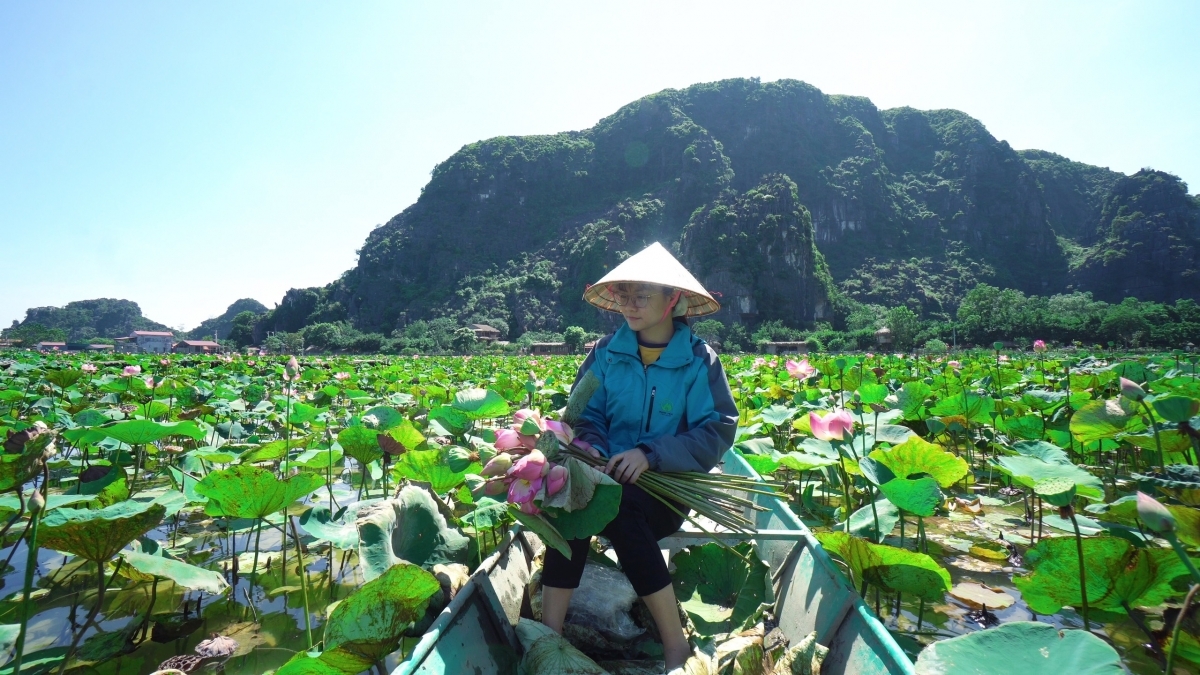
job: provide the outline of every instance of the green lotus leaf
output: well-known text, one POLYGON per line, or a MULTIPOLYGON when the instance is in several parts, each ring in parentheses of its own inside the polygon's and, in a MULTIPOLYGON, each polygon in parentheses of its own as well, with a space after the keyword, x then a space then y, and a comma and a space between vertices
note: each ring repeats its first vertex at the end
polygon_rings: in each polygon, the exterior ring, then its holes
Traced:
POLYGON ((1005 418, 999 424, 1000 428, 1011 436, 1031 441, 1035 441, 1041 438, 1045 430, 1045 423, 1039 415, 1025 415, 1005 418))
POLYGON ((781 456, 778 461, 778 465, 794 471, 807 471, 837 464, 837 460, 829 457, 801 452, 789 452, 781 456))
POLYGON ((0 455, 0 491, 6 492, 22 486, 31 479, 41 469, 43 455, 48 445, 53 441, 54 435, 48 432, 37 435, 24 444, 22 451, 18 454, 5 453, 0 455))
POLYGON ((338 435, 338 442, 346 455, 355 459, 361 464, 366 465, 381 458, 383 454, 377 439, 378 431, 362 426, 354 426, 343 429, 338 435))
POLYGON ((943 487, 949 487, 967 475, 968 467, 964 460, 938 446, 914 435, 903 443, 886 450, 874 450, 868 456, 886 465, 897 478, 906 478, 914 474, 929 474, 943 487))
POLYGON ((932 516, 944 498, 936 480, 930 476, 917 479, 896 478, 878 487, 881 493, 900 510, 918 516, 925 517, 932 516))
POLYGON ((339 517, 335 519, 328 506, 322 505, 315 506, 303 513, 298 522, 306 532, 318 540, 328 541, 335 547, 346 550, 356 549, 359 544, 359 535, 355 520, 361 509, 383 500, 379 499, 369 499, 356 502, 346 507, 339 517))
POLYGON ((562 464, 567 470, 567 480, 561 489, 553 495, 544 497, 539 504, 543 508, 553 507, 569 512, 585 509, 591 501, 597 486, 603 484, 616 484, 609 476, 577 459, 568 457, 562 464))
POLYGON ((387 435, 398 442, 408 451, 416 450, 426 439, 416 428, 409 419, 404 419, 387 431, 387 435))
POLYGON ((394 472, 398 477, 428 483, 437 494, 444 495, 461 484, 468 473, 479 473, 483 468, 476 463, 469 465, 461 471, 453 471, 449 464, 445 449, 427 450, 406 452, 397 458, 394 467, 394 472))
POLYGON ((1039 482, 1053 478, 1062 478, 1070 480, 1075 483, 1078 494, 1094 499, 1103 499, 1103 486, 1100 480, 1085 470, 1070 464, 1051 463, 1030 457, 1018 456, 1001 456, 995 462, 996 466, 1012 477, 1014 481, 1031 488, 1039 482))
POLYGON ((861 459, 858 463, 858 468, 862 475, 872 482, 876 486, 881 485, 897 478, 888 467, 882 463, 868 456, 861 459))
POLYGON ((1160 444, 1167 462, 1181 462, 1190 461, 1191 441, 1187 435, 1175 432, 1160 432, 1159 437, 1156 439, 1152 431, 1138 434, 1121 434, 1118 440, 1157 454, 1160 444))
POLYGON ((584 508, 568 512, 551 506, 545 509, 549 520, 565 539, 585 539, 600 533, 608 523, 616 517, 622 498, 622 486, 601 473, 603 480, 595 485, 593 496, 584 508))
POLYGON ((478 389, 466 389, 456 392, 451 407, 460 412, 469 420, 477 420, 501 417, 508 415, 510 411, 508 403, 502 396, 492 390, 478 389))
POLYGON ((76 383, 83 377, 84 373, 80 370, 68 369, 52 370, 45 374, 46 380, 62 389, 66 389, 76 383))
POLYGON ((85 510, 61 508, 47 514, 42 520, 38 536, 38 545, 72 554, 96 563, 109 560, 132 541, 158 525, 167 511, 163 505, 151 502, 124 501, 101 509, 85 510))
POLYGON ((248 465, 239 465, 210 473, 195 486, 196 493, 209 499, 204 510, 208 515, 242 518, 263 518, 270 514, 281 511, 290 504, 315 490, 324 483, 324 479, 317 474, 300 473, 285 480, 278 479, 274 472, 248 465))
POLYGON ((1121 397, 1116 399, 1090 401, 1072 414, 1069 427, 1072 434, 1082 443, 1090 443, 1103 439, 1112 439, 1121 433, 1137 433, 1146 428, 1136 410, 1135 403, 1121 397))
POLYGON ((157 555, 134 551, 122 551, 121 555, 129 566, 144 574, 169 579, 181 587, 219 595, 230 587, 220 572, 204 569, 184 562, 157 555))
POLYGON ((1024 675, 1119 675, 1124 673, 1118 653, 1103 640, 1083 630, 1062 630, 1050 624, 1035 622, 1011 622, 1000 626, 932 643, 921 652, 915 667, 916 675, 947 675, 951 673, 978 675, 1010 675, 1015 672, 1024 675))
MULTIPOLYGON (((45 512, 83 502, 90 502, 95 499, 95 495, 78 495, 74 494, 64 495, 57 495, 53 494, 46 497, 45 512)), ((16 495, 6 495, 0 498, 0 517, 6 517, 17 512, 20 508, 20 503, 16 495)))
POLYGON ((98 480, 79 483, 79 494, 93 496, 99 506, 103 507, 126 500, 130 497, 130 489, 128 483, 128 477, 124 468, 117 465, 112 465, 107 473, 98 480))
POLYGON ((131 446, 144 445, 172 436, 179 435, 201 440, 205 437, 205 432, 198 427, 194 422, 186 421, 171 423, 161 423, 148 420, 130 420, 117 423, 111 426, 99 429, 109 437, 131 446))
POLYGON ((501 501, 488 497, 482 497, 474 505, 471 511, 462 517, 461 521, 463 525, 477 531, 489 530, 505 524, 505 516, 510 508, 507 501, 501 501))
POLYGON ((1076 493, 1076 486, 1074 481, 1063 477, 1047 478, 1034 484, 1034 492, 1046 502, 1055 507, 1063 507, 1072 503, 1076 493))
POLYGON ((1050 463, 1069 465, 1073 464, 1065 450, 1058 446, 1045 441, 1036 440, 1032 441, 1021 441, 1013 444, 1012 449, 1020 455, 1037 459, 1050 463))
MULTIPOLYGON (((869 504, 858 509, 850 516, 850 534, 879 543, 882 539, 893 531, 901 516, 898 508, 885 497, 880 497, 874 501, 874 508, 869 504), (876 519, 879 525, 879 533, 875 532, 876 519)), ((844 521, 835 528, 844 530, 844 521)))
POLYGON ((905 383, 897 393, 897 398, 905 420, 918 420, 928 416, 924 413, 924 403, 932 392, 932 388, 920 381, 911 381, 905 383))
POLYGON ((1186 396, 1171 395, 1163 397, 1158 397, 1153 400, 1152 405, 1156 413, 1166 421, 1174 423, 1186 422, 1200 413, 1200 401, 1186 396))
POLYGON ((396 498, 378 501, 363 508, 357 515, 358 551, 364 578, 368 580, 378 578, 393 566, 403 561, 422 566, 450 563, 466 563, 469 541, 461 532, 449 525, 429 492, 414 486, 405 486, 396 498))
POLYGON ((377 421, 374 428, 377 432, 389 431, 407 419, 398 411, 394 408, 389 406, 375 406, 364 412, 359 417, 360 419, 370 416, 374 417, 377 421))
POLYGON ((680 603, 701 635, 710 636, 718 633, 737 632, 751 625, 757 620, 760 605, 766 597, 766 586, 769 581, 769 568, 761 561, 748 543, 739 544, 734 548, 748 560, 741 559, 729 549, 716 543, 711 543, 696 547, 689 547, 674 557, 676 570, 673 576, 673 584, 680 603))
POLYGON ((571 550, 565 539, 558 531, 550 521, 540 514, 535 515, 522 513, 515 504, 508 504, 509 512, 522 526, 538 535, 545 545, 558 551, 567 559, 571 559, 572 555, 571 550))
POLYGON ((777 426, 783 425, 797 413, 799 409, 777 404, 766 407, 759 411, 761 420, 765 423, 777 426))
POLYGON ((279 460, 285 457, 290 449, 305 447, 309 440, 306 436, 289 439, 281 439, 260 445, 245 452, 238 456, 238 461, 243 464, 279 460))
POLYGON ((379 661, 398 648, 404 632, 414 622, 423 616, 431 598, 440 591, 440 584, 433 575, 416 565, 402 562, 390 567, 379 576, 370 580, 341 602, 331 613, 324 632, 325 650, 343 650, 373 663, 379 661))
POLYGON ((297 426, 312 422, 322 413, 326 410, 302 403, 296 402, 292 402, 290 414, 288 414, 287 421, 292 425, 297 426))
MULTIPOLYGON (((1124 538, 1099 536, 1082 539, 1088 601, 1091 607, 1123 612, 1126 606, 1154 606, 1178 594, 1171 586, 1172 581, 1190 573, 1171 549, 1138 548, 1124 538)), ((1025 554, 1025 563, 1032 571, 1028 574, 1014 577, 1014 583, 1029 606, 1038 614, 1054 614, 1064 606, 1080 607, 1079 562, 1076 541, 1071 537, 1045 538, 1025 554)))
POLYGON ((951 587, 951 580, 948 572, 928 555, 881 544, 875 544, 843 532, 825 532, 815 534, 822 546, 842 559, 850 569, 853 583, 860 588, 863 581, 880 586, 885 589, 915 595, 932 602, 940 601, 951 587))
POLYGON ((893 445, 898 445, 903 443, 916 434, 909 428, 901 425, 885 424, 881 424, 876 428, 872 426, 870 429, 877 442, 884 442, 893 445))

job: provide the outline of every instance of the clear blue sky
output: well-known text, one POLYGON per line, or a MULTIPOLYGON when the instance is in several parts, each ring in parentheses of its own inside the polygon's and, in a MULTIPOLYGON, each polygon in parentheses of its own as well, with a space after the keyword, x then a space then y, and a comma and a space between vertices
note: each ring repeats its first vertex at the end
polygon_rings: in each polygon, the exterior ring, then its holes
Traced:
POLYGON ((973 115, 1016 148, 1040 148, 1128 173, 1147 166, 1173 172, 1200 189, 1200 2, 894 2, 866 3, 638 2, 191 2, 3 2, 0 13, 0 326, 22 317, 26 308, 100 296, 134 299, 152 319, 188 329, 243 296, 273 305, 288 288, 326 284, 351 267, 368 232, 414 202, 434 165, 468 142, 497 135, 549 133, 589 127, 624 104, 657 90, 732 77, 796 78, 832 93, 869 96, 880 107, 956 108, 973 115))

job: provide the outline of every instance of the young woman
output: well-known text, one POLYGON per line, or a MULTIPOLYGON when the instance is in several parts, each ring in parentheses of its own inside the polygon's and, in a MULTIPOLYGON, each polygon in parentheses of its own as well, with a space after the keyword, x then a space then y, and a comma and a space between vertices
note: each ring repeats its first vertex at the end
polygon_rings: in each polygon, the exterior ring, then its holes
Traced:
MULTIPOLYGON (((656 243, 622 263, 584 293, 584 299, 603 309, 622 313, 626 324, 598 342, 581 366, 577 380, 590 370, 602 383, 574 431, 599 456, 607 457, 606 473, 624 485, 619 513, 601 533, 612 543, 623 570, 653 616, 662 637, 667 671, 681 666, 691 654, 681 624, 671 580, 657 541, 675 532, 685 519, 636 485, 644 470, 707 472, 715 466, 734 440, 738 416, 723 369, 714 351, 690 331, 685 317, 707 315, 720 309, 718 303, 666 249, 656 243)), ((552 549, 546 551, 543 572, 543 622, 560 633, 573 590, 578 587, 587 557, 588 540, 571 540, 571 559, 552 549)), ((674 505, 679 512, 687 513, 683 505, 674 505)))

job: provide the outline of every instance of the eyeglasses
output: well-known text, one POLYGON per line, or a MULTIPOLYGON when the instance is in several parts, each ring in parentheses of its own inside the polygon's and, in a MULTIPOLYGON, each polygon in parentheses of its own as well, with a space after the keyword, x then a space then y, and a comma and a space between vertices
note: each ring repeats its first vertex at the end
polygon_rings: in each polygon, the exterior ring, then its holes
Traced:
POLYGON ((638 309, 645 308, 654 296, 650 294, 640 294, 632 295, 620 292, 613 292, 613 297, 618 306, 624 307, 632 305, 633 307, 638 309))

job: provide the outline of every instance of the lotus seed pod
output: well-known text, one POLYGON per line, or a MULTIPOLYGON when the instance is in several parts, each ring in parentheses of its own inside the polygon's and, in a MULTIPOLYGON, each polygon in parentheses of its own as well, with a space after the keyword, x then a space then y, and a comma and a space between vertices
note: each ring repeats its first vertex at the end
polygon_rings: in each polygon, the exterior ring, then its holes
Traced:
POLYGON ((571 392, 562 419, 565 423, 574 426, 582 416, 590 400, 601 384, 599 379, 589 370, 571 392))

